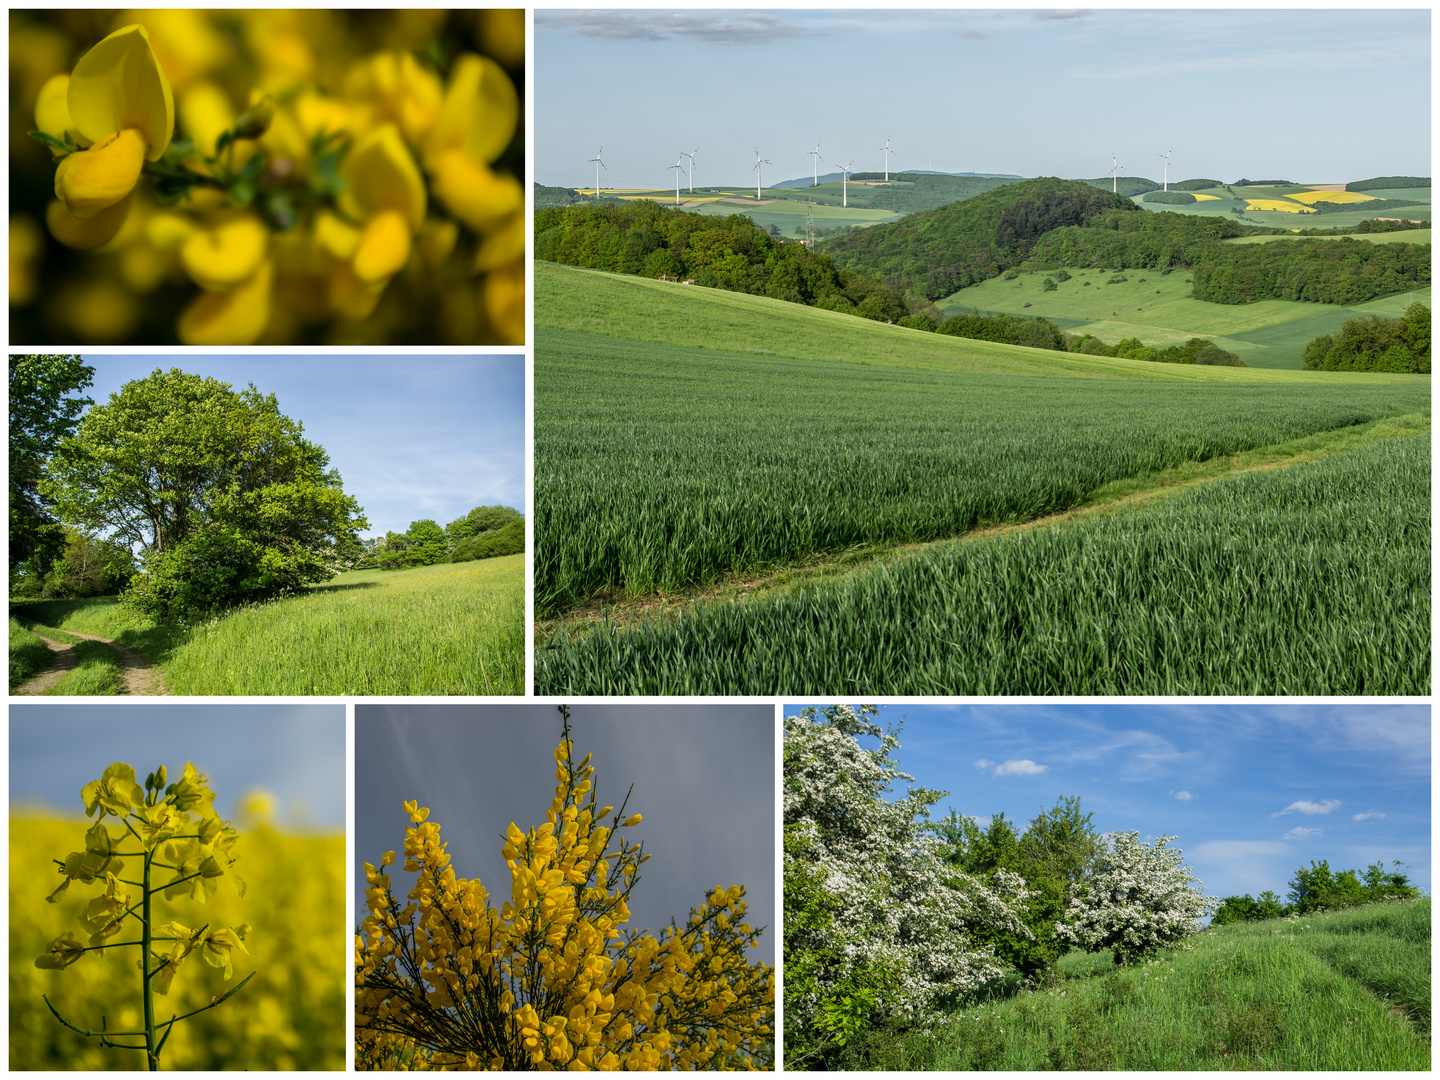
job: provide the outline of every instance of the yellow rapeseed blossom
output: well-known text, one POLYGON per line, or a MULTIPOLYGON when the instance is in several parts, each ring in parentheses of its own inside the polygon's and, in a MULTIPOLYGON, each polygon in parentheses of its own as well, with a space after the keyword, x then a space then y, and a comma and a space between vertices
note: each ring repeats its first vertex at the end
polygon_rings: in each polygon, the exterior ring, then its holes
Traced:
MULTIPOLYGON (((614 832, 622 823, 611 807, 597 807, 588 755, 580 765, 572 760, 568 723, 556 751, 557 784, 546 822, 527 831, 510 822, 502 851, 512 876, 508 899, 493 898, 480 881, 456 876, 435 822, 426 821, 414 801, 402 806, 412 820, 405 833, 406 869, 419 874, 401 908, 387 876, 366 863, 366 916, 355 939, 356 1068, 531 1070, 769 1068, 773 1044, 773 970, 745 957, 760 935, 744 921, 744 887, 713 888, 682 929, 674 926, 656 935, 626 928, 637 867, 649 857, 614 832)), ((641 823, 638 813, 623 820, 628 827, 641 823)))
POLYGON ((12 307, 30 312, 16 327, 26 340, 179 341, 187 345, 270 345, 332 340, 377 343, 523 344, 525 220, 519 93, 524 55, 524 12, 204 10, 164 10, 116 12, 112 32, 95 42, 67 39, 81 24, 37 11, 12 20, 12 41, 33 42, 33 55, 11 55, 12 85, 21 87, 11 126, 33 117, 34 156, 12 155, 12 190, 33 191, 40 169, 49 169, 55 201, 16 206, 14 221, 41 221, 61 245, 100 252, 95 274, 80 277, 70 264, 52 266, 20 226, 20 251, 12 253, 12 307), (168 288, 163 306, 148 295, 168 288), (193 292, 176 305, 174 289, 193 292), (77 53, 73 70, 56 70, 77 53), (55 19, 55 31, 33 25, 55 19))

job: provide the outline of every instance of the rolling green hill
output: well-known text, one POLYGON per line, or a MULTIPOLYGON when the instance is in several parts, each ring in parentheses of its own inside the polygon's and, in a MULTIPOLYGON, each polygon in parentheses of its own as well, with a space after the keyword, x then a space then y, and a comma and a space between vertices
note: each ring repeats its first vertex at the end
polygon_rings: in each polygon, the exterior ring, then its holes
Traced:
POLYGON ((908 292, 927 299, 937 299, 963 287, 990 278, 1024 259, 1038 238, 1060 226, 1083 225, 1105 210, 1140 211, 1131 200, 1077 181, 1042 178, 1011 184, 938 209, 910 215, 900 221, 841 236, 822 245, 838 266, 882 279, 898 292, 908 292))

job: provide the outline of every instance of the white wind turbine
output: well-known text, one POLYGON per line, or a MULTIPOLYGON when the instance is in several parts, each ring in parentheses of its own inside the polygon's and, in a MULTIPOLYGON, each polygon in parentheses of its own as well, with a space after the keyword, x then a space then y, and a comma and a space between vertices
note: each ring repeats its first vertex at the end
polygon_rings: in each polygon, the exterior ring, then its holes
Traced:
POLYGON ((680 202, 679 193, 681 172, 683 169, 681 162, 684 156, 683 151, 677 158, 677 163, 667 168, 677 170, 676 181, 676 205, 678 206, 680 202))
POLYGON ((1168 192, 1168 169, 1170 162, 1170 155, 1173 154, 1173 147, 1163 155, 1156 155, 1161 157, 1164 162, 1164 190, 1168 192))
POLYGON ((850 163, 840 167, 842 172, 842 207, 848 207, 848 197, 847 193, 848 189, 848 173, 855 160, 853 158, 850 163))
POLYGON ((888 157, 894 155, 894 151, 890 149, 891 137, 887 135, 886 143, 881 147, 877 149, 882 152, 885 169, 885 180, 888 184, 888 157))
POLYGON ((821 159, 820 154, 820 144, 818 140, 815 150, 806 153, 814 158, 813 166, 814 172, 812 186, 818 186, 818 163, 821 159))
POLYGON ((700 148, 697 146, 696 151, 687 153, 682 153, 682 157, 690 157, 689 182, 689 192, 693 195, 693 181, 694 159, 700 148))
MULTIPOLYGON (((603 153, 603 145, 594 159, 587 159, 591 162, 596 164, 596 187, 595 196, 597 200, 600 196, 600 170, 603 166, 603 161, 600 160, 603 153)), ((606 171, 609 171, 607 166, 606 171)))
POLYGON ((761 198, 761 180, 763 173, 761 165, 773 163, 768 159, 762 159, 757 147, 755 150, 756 162, 754 169, 757 173, 757 200, 761 198))
POLYGON ((1118 171, 1127 168, 1119 164, 1114 154, 1112 152, 1112 168, 1110 172, 1112 179, 1112 192, 1118 194, 1118 171))

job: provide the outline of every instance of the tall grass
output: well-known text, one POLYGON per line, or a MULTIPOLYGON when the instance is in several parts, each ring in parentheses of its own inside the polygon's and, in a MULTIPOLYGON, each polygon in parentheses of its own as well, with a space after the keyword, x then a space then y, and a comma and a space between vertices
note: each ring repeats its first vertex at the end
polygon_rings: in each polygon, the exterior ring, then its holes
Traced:
POLYGON ((125 689, 123 667, 119 655, 106 644, 83 639, 71 646, 77 660, 75 667, 61 677, 46 693, 51 696, 107 696, 123 693, 125 689))
POLYGON ((167 689, 178 695, 499 695, 524 693, 524 555, 392 572, 356 571, 284 599, 228 611, 193 625, 158 623, 139 616, 110 598, 86 601, 53 601, 16 607, 23 614, 113 639, 138 651, 163 670, 167 689))
POLYGON ((974 541, 936 545, 917 555, 829 584, 748 601, 695 605, 673 620, 652 619, 622 630, 607 623, 575 639, 559 633, 536 652, 537 694, 1261 694, 1428 694, 1430 690, 1430 436, 1426 433, 1376 440, 1319 462, 1222 478, 1152 505, 1093 517, 1081 522, 974 541))
POLYGON ((1022 521, 1073 507, 1108 482, 1407 412, 1429 411, 1429 383, 1301 384, 1081 380, 930 372, 716 353, 713 349, 663 347, 553 331, 539 334, 536 374, 535 463, 536 615, 554 614, 603 589, 638 594, 684 590, 726 574, 751 572, 865 544, 918 542, 956 536, 982 523, 1022 521))
POLYGON ((1246 1069, 1328 1071, 1429 1069, 1430 902, 1384 905, 1395 912, 1377 917, 1348 913, 1216 928, 1200 936, 1191 952, 1173 951, 1142 965, 1116 969, 1107 955, 1070 954, 1060 962, 1058 977, 1047 986, 965 1009, 932 1032, 868 1032, 835 1064, 843 1068, 974 1070, 1175 1070, 1246 1069), (1414 996, 1395 996, 1374 986, 1401 974, 1414 996), (1329 954, 1348 940, 1354 962, 1349 969, 1335 965, 1329 954), (1408 1007, 1423 996, 1426 1015, 1408 1007))
POLYGON ((16 689, 49 668, 53 661, 53 654, 41 639, 34 635, 19 621, 11 615, 9 622, 8 647, 8 662, 9 692, 14 693, 16 689))

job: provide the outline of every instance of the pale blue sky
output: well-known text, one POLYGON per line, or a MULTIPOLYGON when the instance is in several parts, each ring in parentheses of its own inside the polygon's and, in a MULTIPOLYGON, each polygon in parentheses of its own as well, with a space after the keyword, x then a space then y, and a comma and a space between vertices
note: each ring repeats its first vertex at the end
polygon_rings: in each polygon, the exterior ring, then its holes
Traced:
POLYGON ((431 517, 443 526, 479 505, 503 504, 524 511, 524 368, 522 355, 441 356, 407 353, 349 356, 118 356, 86 351, 82 358, 95 369, 94 384, 84 393, 100 404, 127 382, 146 377, 159 366, 220 379, 241 390, 252 381, 263 394, 275 393, 282 414, 302 423, 307 437, 323 446, 343 478, 345 490, 364 507, 370 526, 366 536, 405 531, 412 521, 431 517))
MULTIPOLYGON (((897 760, 919 785, 951 792, 932 812, 933 819, 955 812, 985 820, 1002 811, 1022 831, 1041 810, 1052 808, 1061 795, 1078 796, 1099 832, 1138 830, 1145 839, 1171 834, 1209 895, 1251 894, 1270 889, 1284 897, 1296 869, 1325 858, 1334 871, 1398 859, 1411 867, 1411 881, 1427 892, 1431 886, 1431 739, 1429 706, 1362 704, 1325 705, 888 705, 879 712, 882 726, 903 721, 897 760)), ((786 705, 787 717, 802 707, 786 705)))
MULTIPOLYGON (((572 738, 575 755, 593 754, 597 797, 619 809, 629 787, 634 785, 627 813, 642 813, 643 823, 622 832, 652 855, 631 900, 631 927, 661 930, 673 918, 683 925, 691 908, 703 902, 707 887, 746 885, 752 925, 767 927, 757 958, 773 963, 776 933, 774 708, 770 705, 573 705, 572 738)), ((507 824, 527 830, 543 822, 555 788, 553 752, 563 727, 555 705, 360 705, 356 706, 355 817, 357 911, 363 912, 364 862, 377 864, 386 850, 402 850, 408 817, 401 804, 416 799, 439 824, 458 875, 483 881, 497 907, 510 896, 510 874, 500 853, 507 824)), ((402 898, 415 879, 397 863, 392 869, 395 893, 402 898)))
POLYGON ((12 808, 48 807, 68 815, 84 816, 81 789, 117 760, 132 765, 140 779, 163 763, 171 779, 179 778, 187 759, 210 778, 220 816, 233 818, 237 799, 248 789, 266 790, 279 798, 279 824, 343 830, 346 810, 345 715, 344 705, 296 704, 208 704, 103 703, 9 706, 10 799, 12 808))
POLYGON ((587 162, 604 146, 602 183, 617 187, 673 187, 677 154, 696 149, 695 181, 754 187, 755 149, 771 161, 762 174, 767 183, 813 175, 809 152, 819 140, 824 172, 853 160, 855 171, 882 170, 881 145, 891 136, 891 168, 1091 177, 1109 175, 1112 151, 1128 175, 1163 179, 1160 155, 1172 148, 1170 178, 1279 179, 1316 183, 1430 173, 1430 11, 1412 10, 760 10, 743 10, 537 11, 535 18, 536 181, 550 186, 594 185, 596 166, 587 162))

